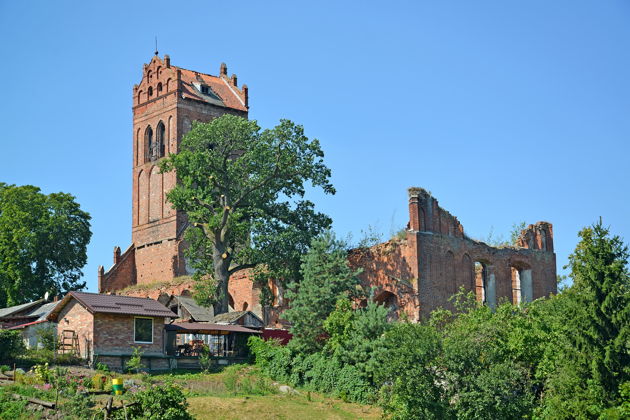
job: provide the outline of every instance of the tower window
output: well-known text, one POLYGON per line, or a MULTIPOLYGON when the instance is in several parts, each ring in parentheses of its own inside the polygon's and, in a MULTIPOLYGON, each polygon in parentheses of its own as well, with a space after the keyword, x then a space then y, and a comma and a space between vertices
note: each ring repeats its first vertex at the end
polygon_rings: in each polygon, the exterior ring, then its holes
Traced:
POLYGON ((146 147, 145 152, 145 162, 150 162, 148 161, 152 160, 151 152, 154 148, 153 129, 149 126, 145 132, 145 143, 146 147))
POLYGON ((157 88, 157 94, 159 95, 161 94, 163 89, 162 87, 162 83, 160 83, 162 82, 158 83, 157 88))
POLYGON ((150 98, 153 94, 153 89, 154 88, 150 87, 148 89, 148 95, 150 98))

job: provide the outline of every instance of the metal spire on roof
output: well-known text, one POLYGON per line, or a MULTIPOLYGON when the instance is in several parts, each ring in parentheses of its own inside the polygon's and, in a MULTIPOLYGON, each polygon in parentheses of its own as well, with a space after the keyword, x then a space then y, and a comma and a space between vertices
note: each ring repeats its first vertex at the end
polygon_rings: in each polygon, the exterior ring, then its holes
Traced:
POLYGON ((155 54, 157 57, 158 53, 157 38, 157 36, 155 36, 155 54))

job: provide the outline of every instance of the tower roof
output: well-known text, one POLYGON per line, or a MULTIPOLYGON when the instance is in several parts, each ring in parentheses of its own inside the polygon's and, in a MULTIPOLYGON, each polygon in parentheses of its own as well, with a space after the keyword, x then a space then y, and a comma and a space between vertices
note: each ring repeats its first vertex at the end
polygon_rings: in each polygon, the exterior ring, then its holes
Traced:
POLYGON ((222 63, 220 67, 220 74, 216 76, 171 65, 169 56, 165 55, 163 60, 157 55, 152 58, 150 63, 144 65, 143 77, 139 85, 134 86, 135 104, 140 105, 157 98, 162 95, 170 93, 178 88, 183 99, 190 99, 245 112, 248 112, 248 90, 246 84, 239 88, 236 74, 228 78, 226 65, 222 63))

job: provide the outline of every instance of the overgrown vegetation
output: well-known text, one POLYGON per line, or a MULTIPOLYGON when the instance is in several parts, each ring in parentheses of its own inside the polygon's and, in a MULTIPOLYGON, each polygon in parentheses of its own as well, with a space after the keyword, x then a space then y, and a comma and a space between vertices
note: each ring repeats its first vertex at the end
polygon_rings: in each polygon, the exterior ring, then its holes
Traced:
POLYGON ((572 284, 557 295, 521 305, 501 304, 494 311, 478 303, 472 295, 461 291, 454 298, 455 311, 437 310, 426 322, 415 324, 405 322, 387 323, 387 309, 370 302, 365 308, 354 308, 349 300, 342 298, 322 324, 324 334, 319 346, 290 345, 285 347, 255 338, 250 338, 250 345, 258 366, 274 379, 358 402, 378 402, 393 419, 511 419, 534 418, 567 419, 621 419, 630 416, 630 280, 627 248, 617 236, 611 236, 601 222, 579 232, 581 240, 570 259, 572 284))

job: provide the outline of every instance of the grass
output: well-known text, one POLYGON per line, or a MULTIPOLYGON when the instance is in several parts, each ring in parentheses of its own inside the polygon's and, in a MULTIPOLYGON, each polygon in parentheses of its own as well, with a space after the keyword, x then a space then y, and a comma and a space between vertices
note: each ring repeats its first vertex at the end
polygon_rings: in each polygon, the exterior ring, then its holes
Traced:
MULTIPOLYGON (((381 418, 382 412, 379 408, 346 402, 323 395, 298 389, 296 394, 283 394, 278 391, 278 384, 261 374, 257 367, 249 365, 233 365, 217 373, 182 373, 149 375, 143 374, 108 374, 108 382, 113 377, 132 380, 136 383, 154 383, 158 385, 171 381, 183 387, 189 406, 188 410, 196 419, 301 419, 374 419, 381 418)), ((0 387, 0 420, 11 418, 29 418, 28 412, 31 416, 35 413, 24 411, 24 402, 12 400, 8 395, 15 393, 36 397, 50 401, 54 399, 52 391, 44 391, 28 384, 13 384, 0 387)), ((110 395, 100 395, 92 396, 98 407, 104 405, 110 395)), ((91 376, 98 372, 76 369, 73 373, 91 376)), ((120 397, 115 397, 114 405, 119 406, 121 399, 128 401, 131 395, 127 394, 120 397)))
POLYGON ((311 402, 303 392, 299 395, 290 395, 280 394, 261 396, 220 397, 212 396, 201 396, 188 398, 189 405, 189 412, 199 419, 243 420, 254 419, 373 419, 381 418, 382 414, 381 410, 373 407, 349 403, 321 396, 317 394, 311 394, 311 402))

